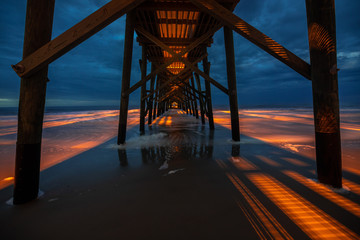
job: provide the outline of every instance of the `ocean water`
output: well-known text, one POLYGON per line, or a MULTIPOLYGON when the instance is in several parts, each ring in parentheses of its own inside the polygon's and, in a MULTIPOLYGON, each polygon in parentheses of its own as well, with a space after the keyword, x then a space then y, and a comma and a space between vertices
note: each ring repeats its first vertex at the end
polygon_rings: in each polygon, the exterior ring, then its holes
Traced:
MULTIPOLYGON (((55 107, 46 109, 44 120, 42 150, 41 169, 45 169, 71 158, 83 152, 100 145, 116 137, 118 121, 118 110, 104 107, 55 107)), ((258 109, 239 109, 241 134, 251 137, 241 139, 241 144, 253 143, 251 139, 256 139, 315 160, 314 131, 312 109, 306 108, 288 108, 258 109)), ((0 189, 12 184, 14 173, 17 124, 17 108, 0 108, 0 189)), ((360 175, 360 109, 342 109, 341 114, 341 127, 343 163, 343 168, 360 175)), ((170 144, 165 141, 164 134, 160 133, 152 136, 139 136, 139 132, 135 130, 129 132, 126 145, 120 147, 131 149, 157 144, 170 144)), ((167 127, 172 127, 174 131, 185 131, 198 121, 194 118, 185 118, 181 116, 175 119, 168 116, 158 119, 153 123, 167 127), (174 120, 178 121, 179 129, 175 129, 170 123, 174 120)), ((215 124, 230 130, 230 115, 228 110, 217 108, 213 111, 215 124)), ((128 115, 128 130, 139 124, 139 109, 130 109, 128 115)), ((179 139, 173 139, 172 143, 183 142, 180 135, 176 135, 179 139)), ((191 139, 184 140, 193 141, 191 139)))

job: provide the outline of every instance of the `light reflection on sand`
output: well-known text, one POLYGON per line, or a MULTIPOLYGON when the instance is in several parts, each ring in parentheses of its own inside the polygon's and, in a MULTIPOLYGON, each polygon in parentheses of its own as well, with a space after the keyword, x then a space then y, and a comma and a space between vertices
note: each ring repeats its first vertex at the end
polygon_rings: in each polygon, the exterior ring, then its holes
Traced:
MULTIPOLYGON (((58 113, 45 115, 44 120, 44 125, 42 145, 42 151, 41 168, 42 170, 64 161, 81 153, 97 146, 113 138, 117 135, 118 117, 118 111, 114 110, 107 110, 103 111, 87 111, 58 113)), ((0 189, 8 186, 13 183, 15 151, 16 147, 16 116, 5 116, 2 122, 3 116, 0 120, 0 153, 1 157, 0 166, 0 189)), ((139 123, 139 109, 129 110, 128 117, 128 129, 139 123)))
MULTIPOLYGON (((117 135, 118 111, 114 110, 105 111, 84 111, 48 114, 44 118, 44 125, 41 169, 45 169, 103 143, 117 135)), ((240 118, 241 134, 264 141, 268 143, 310 158, 315 160, 314 137, 314 130, 311 109, 275 109, 270 110, 258 109, 240 111, 240 118)), ((360 175, 360 165, 358 161, 360 154, 359 142, 360 144, 359 129, 360 109, 345 110, 341 112, 342 143, 343 163, 344 169, 360 175)), ((0 188, 10 185, 13 179, 15 152, 17 116, 0 116, 0 152, 1 156, 0 167, 0 188)), ((230 111, 214 110, 214 122, 230 130, 230 111)), ((128 129, 139 123, 139 109, 133 109, 128 112, 128 129)), ((172 128, 173 122, 172 116, 164 116, 157 119, 152 123, 172 128)), ((177 110, 180 115, 186 113, 181 110, 177 110)))
MULTIPOLYGON (((249 110, 239 110, 241 134, 266 142, 273 145, 296 153, 309 158, 315 160, 315 139, 312 109, 253 109, 249 110)), ((346 109, 341 111, 341 133, 342 147, 343 167, 347 170, 360 175, 360 166, 359 162, 360 152, 360 109, 346 109)), ((229 115, 230 111, 218 110, 214 112, 214 122, 226 128, 231 129, 231 125, 229 115)))

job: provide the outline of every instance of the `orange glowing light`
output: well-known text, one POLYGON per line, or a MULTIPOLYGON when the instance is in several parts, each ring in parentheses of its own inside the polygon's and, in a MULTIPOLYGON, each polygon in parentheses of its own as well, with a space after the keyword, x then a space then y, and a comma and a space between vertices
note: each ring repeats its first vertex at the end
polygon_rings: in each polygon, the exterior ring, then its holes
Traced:
POLYGON ((237 202, 240 208, 244 213, 261 239, 294 239, 290 235, 272 215, 263 205, 253 194, 246 186, 235 174, 231 173, 232 174, 226 173, 226 174, 229 179, 246 200, 250 207, 251 207, 252 213, 238 201, 237 202), (259 224, 255 224, 258 222, 259 224), (266 236, 270 236, 267 238, 266 236))
POLYGON ((359 195, 360 195, 360 185, 353 182, 349 180, 345 179, 343 179, 343 182, 344 186, 348 187, 350 190, 350 191, 359 195))
POLYGON ((3 181, 10 181, 14 180, 14 177, 6 177, 8 178, 4 178, 3 181))
POLYGON ((231 163, 236 167, 241 170, 246 171, 252 170, 256 170, 258 168, 255 165, 245 158, 243 157, 231 157, 230 160, 231 163))
POLYGON ((292 158, 283 157, 282 159, 294 165, 303 167, 308 166, 310 165, 302 161, 292 158))
POLYGON ((259 155, 256 155, 256 157, 264 162, 269 165, 276 167, 280 167, 281 165, 281 164, 267 157, 259 155))
POLYGON ((359 239, 359 236, 311 203, 289 188, 284 185, 274 178, 268 175, 260 173, 249 173, 247 175, 250 180, 272 201, 296 224, 312 239, 359 239))
POLYGON ((299 182, 300 183, 306 186, 331 201, 355 215, 359 217, 360 217, 360 207, 359 205, 340 195, 332 191, 323 185, 314 182, 295 172, 291 171, 283 171, 283 173, 299 182))
POLYGON ((310 48, 322 51, 324 51, 328 54, 335 52, 335 43, 333 39, 325 28, 316 23, 312 23, 309 27, 308 35, 309 35, 310 48))
POLYGON ((181 62, 174 62, 168 66, 167 69, 172 73, 176 75, 180 73, 185 67, 185 64, 181 62))

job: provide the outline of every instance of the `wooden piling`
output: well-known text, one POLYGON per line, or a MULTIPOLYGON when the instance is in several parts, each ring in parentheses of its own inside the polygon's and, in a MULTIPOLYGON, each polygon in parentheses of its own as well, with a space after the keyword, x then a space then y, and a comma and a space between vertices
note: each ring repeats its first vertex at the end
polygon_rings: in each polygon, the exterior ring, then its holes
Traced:
MULTIPOLYGON (((153 112, 153 108, 154 102, 153 104, 154 99, 153 94, 149 97, 149 103, 148 107, 149 111, 148 121, 148 125, 150 125, 152 124, 153 112)), ((153 92, 154 90, 155 80, 155 76, 151 78, 150 85, 150 92, 153 92)), ((151 65, 151 72, 155 71, 155 65, 153 62, 151 65)))
POLYGON ((236 78, 235 59, 234 50, 233 33, 232 29, 228 28, 229 27, 224 26, 224 38, 226 55, 227 77, 228 81, 229 97, 230 109, 231 121, 232 137, 233 141, 240 141, 240 132, 239 123, 238 106, 237 95, 236 78))
POLYGON ((153 120, 155 120, 158 115, 158 101, 159 89, 159 85, 160 77, 158 76, 156 80, 156 89, 154 103, 153 120))
MULTIPOLYGON (((211 90, 210 82, 209 81, 205 81, 206 98, 207 110, 207 114, 209 123, 209 127, 212 131, 214 128, 214 124, 212 107, 211 90)), ((204 72, 205 74, 210 75, 210 64, 207 57, 206 56, 203 60, 203 64, 204 72)), ((207 48, 204 46, 203 50, 205 55, 207 52, 207 48)))
POLYGON ((336 40, 335 13, 335 9, 334 0, 306 0, 307 17, 308 25, 308 34, 310 50, 311 74, 313 98, 313 104, 315 127, 316 153, 317 173, 319 181, 337 188, 342 188, 342 173, 340 132, 339 121, 339 105, 338 88, 337 65, 336 40))
MULTIPOLYGON (((42 131, 45 101, 47 79, 48 69, 48 65, 41 69, 30 76, 21 79, 20 94, 18 116, 18 129, 16 149, 14 195, 13 204, 22 204, 37 198, 38 194, 39 184, 41 149, 42 131)), ((23 58, 25 58, 51 40, 53 17, 55 0, 27 0, 27 7, 23 53, 23 58)))
MULTIPOLYGON (((205 110, 204 112, 205 105, 203 97, 199 95, 200 111, 201 116, 201 120, 202 124, 205 124, 205 115, 204 117, 205 110)), ((198 74, 196 73, 194 73, 196 82, 197 83, 197 87, 199 92, 202 93, 200 79, 198 74)))
POLYGON ((118 137, 117 144, 124 144, 126 139, 126 135, 127 117, 128 113, 129 95, 123 94, 128 90, 130 86, 131 70, 132 57, 133 47, 134 25, 134 13, 130 11, 127 15, 126 20, 125 38, 124 47, 123 70, 122 77, 121 100, 120 107, 119 122, 118 133, 118 137))
MULTIPOLYGON (((198 107, 197 101, 195 97, 194 97, 195 111, 195 115, 197 119, 199 118, 198 107)), ((195 96, 196 96, 194 81, 194 77, 192 75, 190 79, 192 87, 192 91, 194 95, 195 96)), ((201 96, 199 94, 199 100, 201 96)))
MULTIPOLYGON (((146 96, 146 82, 144 82, 141 87, 140 102, 140 123, 139 125, 140 135, 144 135, 145 133, 145 101, 144 97, 146 96)), ((147 69, 146 47, 146 45, 143 45, 142 48, 141 70, 141 78, 143 81, 146 77, 147 69)))

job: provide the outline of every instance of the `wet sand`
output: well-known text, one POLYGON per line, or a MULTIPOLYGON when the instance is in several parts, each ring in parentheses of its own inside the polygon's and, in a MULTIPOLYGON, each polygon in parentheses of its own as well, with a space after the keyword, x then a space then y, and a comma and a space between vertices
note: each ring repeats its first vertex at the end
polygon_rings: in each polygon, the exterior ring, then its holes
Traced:
POLYGON ((344 170, 344 183, 350 190, 337 193, 315 182, 315 161, 311 158, 292 150, 245 135, 241 135, 241 143, 234 143, 229 139, 231 135, 229 129, 216 124, 216 131, 210 131, 207 126, 202 126, 199 120, 175 110, 167 112, 163 117, 157 120, 144 136, 138 136, 136 128, 130 129, 126 146, 117 147, 115 138, 79 154, 42 172, 40 189, 45 193, 38 200, 21 206, 11 206, 4 204, 12 195, 12 186, 0 191, 0 232, 4 239, 201 239, 228 239, 232 238, 249 239, 322 239, 358 239, 360 235, 360 177, 356 172, 344 170))

